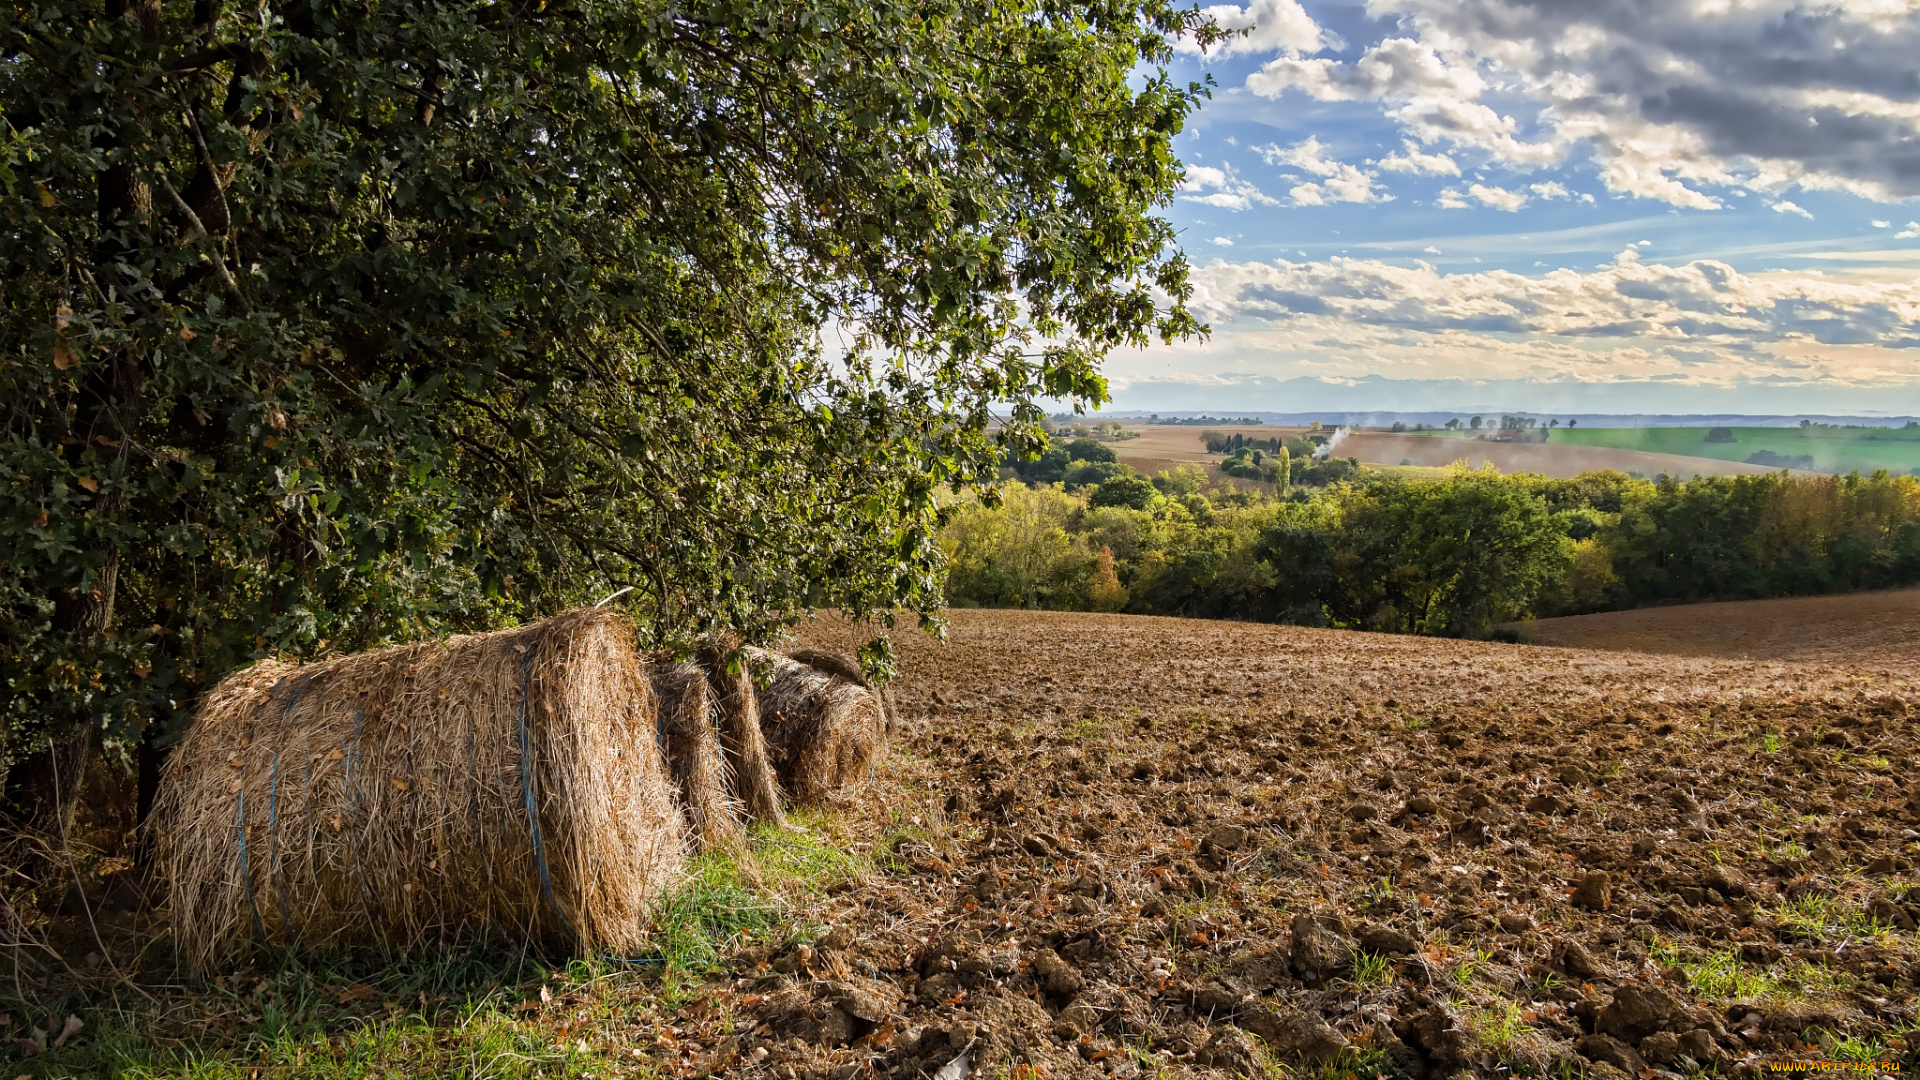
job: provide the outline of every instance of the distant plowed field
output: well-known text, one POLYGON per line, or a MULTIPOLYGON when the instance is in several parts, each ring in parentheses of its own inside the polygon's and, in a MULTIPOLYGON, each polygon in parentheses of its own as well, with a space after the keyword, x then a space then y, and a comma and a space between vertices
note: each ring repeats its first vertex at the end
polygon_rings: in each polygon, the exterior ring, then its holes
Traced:
MULTIPOLYGON (((1666 657, 1128 616, 969 610, 952 612, 948 643, 901 632, 895 756, 844 814, 890 869, 824 900, 810 915, 832 931, 809 949, 768 941, 738 959, 756 975, 715 996, 741 1011, 734 1043, 676 1028, 680 1050, 698 1062, 749 1052, 775 1076, 1151 1077, 1763 1076, 1770 1060, 1914 1061, 1920 899, 1912 677, 1876 669, 1666 657)), ((816 644, 850 648, 866 632, 825 620, 803 635, 816 644)))
POLYGON ((1360 432, 1343 439, 1333 452, 1373 464, 1398 465, 1409 459, 1416 466, 1440 467, 1462 460, 1477 469, 1489 463, 1503 473, 1529 472, 1567 479, 1591 471, 1611 469, 1652 477, 1662 473, 1683 479, 1698 475, 1751 474, 1773 471, 1765 467, 1737 462, 1659 453, 1557 443, 1502 443, 1450 437, 1372 432, 1360 432))
POLYGON ((1920 668, 1920 588, 1837 595, 1673 606, 1547 619, 1515 626, 1541 645, 1739 659, 1809 661, 1873 668, 1920 668))

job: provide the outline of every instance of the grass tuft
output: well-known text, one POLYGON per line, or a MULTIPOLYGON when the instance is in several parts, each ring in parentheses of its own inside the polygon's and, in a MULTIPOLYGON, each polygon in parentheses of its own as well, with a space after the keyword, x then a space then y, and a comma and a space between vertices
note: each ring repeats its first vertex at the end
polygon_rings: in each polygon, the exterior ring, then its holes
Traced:
POLYGON ((1387 956, 1357 949, 1352 952, 1349 982, 1355 987, 1362 990, 1392 985, 1395 963, 1387 956))

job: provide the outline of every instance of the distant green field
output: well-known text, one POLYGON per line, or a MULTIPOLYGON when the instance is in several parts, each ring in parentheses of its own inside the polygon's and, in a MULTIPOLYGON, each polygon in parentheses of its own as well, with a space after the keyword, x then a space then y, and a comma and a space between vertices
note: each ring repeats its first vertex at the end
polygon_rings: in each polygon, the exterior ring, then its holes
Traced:
POLYGON ((1810 456, 1815 470, 1828 473, 1869 472, 1883 468, 1898 474, 1920 469, 1920 428, 1810 427, 1733 427, 1734 442, 1707 442, 1709 428, 1691 427, 1640 428, 1562 428, 1552 431, 1552 443, 1626 449, 1745 462, 1763 450, 1787 459, 1810 456))

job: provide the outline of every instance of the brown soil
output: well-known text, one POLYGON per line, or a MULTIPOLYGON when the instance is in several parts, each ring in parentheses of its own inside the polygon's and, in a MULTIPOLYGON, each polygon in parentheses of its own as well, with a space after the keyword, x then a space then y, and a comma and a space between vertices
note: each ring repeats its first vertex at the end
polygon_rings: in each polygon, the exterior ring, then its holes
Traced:
POLYGON ((1513 626, 1539 645, 1740 659, 1802 661, 1909 670, 1920 664, 1920 588, 1839 595, 1686 605, 1547 619, 1513 626))
POLYGON ((1136 429, 1141 435, 1137 438, 1110 443, 1124 463, 1135 464, 1137 459, 1161 462, 1187 462, 1202 464, 1219 460, 1206 454, 1201 439, 1202 432, 1213 430, 1228 434, 1241 433, 1252 439, 1266 439, 1298 435, 1304 432, 1305 428, 1268 425, 1203 427, 1178 425, 1147 425, 1136 429))
POLYGON ((1334 453, 1374 464, 1398 465, 1409 458, 1417 466, 1442 467, 1464 460, 1472 469, 1491 464, 1501 472, 1529 472, 1568 479, 1581 473, 1605 469, 1634 472, 1650 477, 1665 473, 1682 479, 1698 475, 1756 474, 1772 471, 1762 466, 1677 455, 1552 443, 1498 443, 1459 438, 1360 431, 1341 441, 1334 453))
MULTIPOLYGON (((889 867, 812 912, 827 930, 812 946, 749 950, 726 1000, 747 1013, 734 1039, 709 1049, 683 1045, 676 1071, 699 1071, 737 1053, 783 1077, 922 1076, 964 1054, 990 1076, 1260 1073, 1266 1059, 1337 1058, 1321 1075, 1639 1074, 1642 1066, 1758 1076, 1762 1061, 1850 1053, 1843 1035, 1882 1059, 1912 1054, 1919 901, 1912 872, 1920 826, 1909 676, 1847 667, 1647 656, 1210 622, 1061 613, 954 611, 947 645, 901 633, 900 725, 891 762, 844 812, 889 867)), ((824 621, 806 637, 845 649, 865 634, 824 621)))

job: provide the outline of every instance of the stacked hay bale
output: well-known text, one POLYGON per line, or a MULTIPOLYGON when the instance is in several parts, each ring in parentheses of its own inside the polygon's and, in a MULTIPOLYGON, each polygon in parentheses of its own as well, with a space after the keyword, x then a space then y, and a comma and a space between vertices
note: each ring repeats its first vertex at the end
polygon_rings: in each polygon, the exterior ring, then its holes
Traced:
POLYGON ((648 659, 635 650, 633 626, 615 614, 588 609, 520 628, 297 665, 268 661, 233 675, 208 695, 169 765, 153 826, 167 878, 176 943, 190 963, 202 970, 254 942, 292 950, 371 943, 404 950, 432 940, 479 938, 625 955, 643 944, 652 900, 675 881, 691 846, 739 848, 748 820, 783 822, 780 785, 797 801, 818 801, 865 776, 884 747, 888 719, 884 700, 847 657, 803 653, 812 663, 755 651, 729 675, 716 652, 702 665, 648 659), (757 667, 771 676, 760 692, 749 672, 757 667))
POLYGON ((734 673, 728 674, 728 658, 715 650, 706 657, 710 684, 716 696, 716 713, 726 760, 735 785, 734 792, 751 820, 785 826, 782 802, 762 727, 757 687, 740 657, 733 658, 734 673))
POLYGON ((627 621, 608 613, 583 610, 518 629, 342 657, 304 666, 265 662, 230 677, 208 696, 170 763, 156 824, 177 944, 201 968, 255 938, 285 949, 370 941, 405 949, 433 939, 488 935, 622 952, 643 940, 649 900, 672 880, 683 863, 685 823, 656 743, 656 701, 627 621))
POLYGON ((812 650, 797 650, 786 656, 763 654, 757 658, 771 666, 771 674, 761 698, 762 723, 774 771, 790 796, 799 802, 823 802, 837 792, 865 778, 884 751, 892 719, 884 691, 872 685, 851 657, 812 650))
POLYGON ((732 797, 716 719, 717 703, 706 670, 696 664, 684 663, 658 668, 654 686, 660 702, 659 729, 663 737, 662 750, 693 834, 703 848, 738 849, 745 838, 741 807, 732 797))

